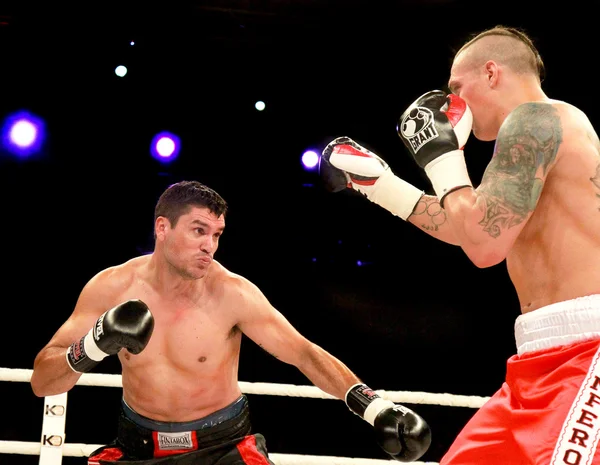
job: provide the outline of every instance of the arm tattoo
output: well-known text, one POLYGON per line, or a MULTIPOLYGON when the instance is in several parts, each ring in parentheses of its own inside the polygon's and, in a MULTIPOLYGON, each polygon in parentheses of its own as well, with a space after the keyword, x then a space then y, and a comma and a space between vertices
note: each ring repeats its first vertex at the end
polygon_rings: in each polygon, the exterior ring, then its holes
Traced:
POLYGON ((503 124, 497 138, 493 157, 486 169, 481 184, 478 189, 486 204, 484 218, 480 223, 485 231, 493 237, 499 237, 503 228, 507 229, 524 221, 529 213, 533 211, 541 194, 544 180, 537 175, 539 168, 544 175, 555 158, 562 140, 562 127, 557 110, 549 104, 537 103, 529 103, 520 106, 512 112, 503 124))
POLYGON ((446 222, 446 214, 440 204, 439 199, 435 196, 423 195, 415 207, 412 214, 414 216, 422 216, 419 219, 421 229, 428 231, 438 231, 441 226, 446 222))
MULTIPOLYGON (((595 175, 589 179, 597 190, 596 197, 600 198, 600 162, 596 167, 595 175)), ((593 143, 597 153, 600 154, 600 140, 596 132, 591 128, 587 133, 589 139, 593 143)))

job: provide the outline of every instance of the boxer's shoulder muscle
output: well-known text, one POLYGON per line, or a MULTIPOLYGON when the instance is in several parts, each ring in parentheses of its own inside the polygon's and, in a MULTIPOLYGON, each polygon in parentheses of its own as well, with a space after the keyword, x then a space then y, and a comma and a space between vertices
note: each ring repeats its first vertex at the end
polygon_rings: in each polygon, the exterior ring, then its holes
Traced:
POLYGON ((579 150, 582 143, 586 145, 591 144, 597 153, 600 148, 600 142, 597 134, 593 126, 586 113, 579 108, 567 102, 552 100, 551 105, 560 121, 563 136, 562 139, 562 147, 567 151, 570 149, 579 150))
POLYGON ((80 300, 96 299, 102 302, 108 308, 120 303, 127 298, 128 291, 131 290, 144 265, 145 261, 145 257, 140 257, 118 265, 108 267, 100 271, 89 280, 84 287, 81 294, 80 300))
POLYGON ((212 286, 217 294, 221 296, 224 303, 233 310, 244 313, 251 309, 264 305, 266 303, 266 299, 259 287, 247 278, 241 275, 231 271, 219 264, 219 268, 218 275, 214 277, 214 282, 212 286))

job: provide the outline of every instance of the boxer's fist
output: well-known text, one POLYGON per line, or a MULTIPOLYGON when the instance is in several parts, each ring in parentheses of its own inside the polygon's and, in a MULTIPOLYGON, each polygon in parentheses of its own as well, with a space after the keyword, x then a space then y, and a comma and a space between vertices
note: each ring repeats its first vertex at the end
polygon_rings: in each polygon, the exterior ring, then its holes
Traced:
POLYGON ((412 462, 418 460, 429 448, 431 441, 431 431, 428 425, 421 417, 411 410, 401 405, 394 404, 382 410, 376 417, 373 425, 376 435, 377 441, 381 448, 396 460, 404 462, 412 462))
POLYGON ((371 424, 374 428, 378 444, 388 454, 396 460, 403 462, 413 462, 420 458, 428 449, 431 443, 431 431, 428 425, 421 417, 411 410, 403 406, 382 398, 365 384, 357 384, 349 389, 346 395, 346 403, 351 410, 371 424))
POLYGON ((349 188, 359 192, 373 202, 405 220, 410 216, 415 206, 422 196, 423 192, 395 175, 386 162, 374 153, 347 137, 339 137, 330 142, 323 151, 320 160, 319 170, 328 191, 336 192, 349 188))
POLYGON ((320 158, 319 171, 329 191, 337 192, 350 187, 366 196, 374 189, 376 183, 389 169, 388 164, 377 155, 357 143, 348 137, 338 137, 329 143, 324 149, 320 158))
POLYGON ((154 319, 146 304, 139 300, 135 299, 124 302, 109 310, 99 317, 95 324, 86 335, 70 346, 67 352, 67 361, 73 370, 79 372, 87 372, 107 356, 115 354, 124 348, 133 354, 139 354, 146 346, 152 334, 154 326, 154 319))
POLYGON ((437 196, 442 200, 445 195, 458 188, 472 185, 466 171, 464 160, 463 149, 471 132, 472 124, 472 114, 465 101, 455 94, 448 94, 439 90, 435 90, 426 93, 414 101, 402 115, 399 120, 397 127, 398 135, 418 165, 423 168, 431 181, 437 196))
POLYGON ((417 163, 421 168, 425 168, 435 160, 453 151, 462 150, 471 132, 472 120, 472 114, 465 101, 456 95, 436 90, 426 93, 414 101, 402 115, 397 126, 398 135, 417 163))

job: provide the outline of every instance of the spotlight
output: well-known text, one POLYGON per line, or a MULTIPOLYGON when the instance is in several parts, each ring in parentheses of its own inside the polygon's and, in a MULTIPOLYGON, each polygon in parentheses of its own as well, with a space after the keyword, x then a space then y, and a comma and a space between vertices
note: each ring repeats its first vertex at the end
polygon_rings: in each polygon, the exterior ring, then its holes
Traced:
POLYGON ((2 129, 2 144, 5 149, 21 158, 25 158, 39 151, 42 147, 45 137, 45 125, 43 120, 37 116, 27 111, 19 111, 7 117, 2 129))
POLYGON ((154 158, 162 163, 169 163, 176 159, 179 153, 181 145, 179 137, 170 132, 165 131, 157 134, 153 137, 151 144, 151 153, 154 158))
POLYGON ((115 74, 120 77, 124 77, 127 73, 128 71, 126 67, 122 65, 120 65, 115 68, 115 74))
POLYGON ((318 166, 319 162, 319 156, 314 150, 308 150, 303 153, 301 161, 303 165, 306 170, 314 170, 318 166))

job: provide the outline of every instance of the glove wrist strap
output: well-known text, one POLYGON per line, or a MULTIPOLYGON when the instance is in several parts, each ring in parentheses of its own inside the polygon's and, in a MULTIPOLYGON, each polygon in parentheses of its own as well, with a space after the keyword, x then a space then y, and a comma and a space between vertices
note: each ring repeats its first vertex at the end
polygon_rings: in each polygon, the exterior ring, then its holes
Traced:
POLYGON ((88 372, 103 359, 109 355, 98 348, 93 336, 93 327, 87 334, 78 341, 74 342, 68 349, 66 353, 66 358, 69 365, 73 371, 80 373, 88 372))
POLYGON ((345 399, 347 405, 349 409, 372 425, 374 425, 376 416, 384 409, 396 405, 392 402, 382 398, 373 390, 364 384, 356 384, 350 388, 346 394, 345 399))
POLYGON ((373 202, 406 221, 425 192, 396 176, 391 170, 387 170, 379 179, 374 186, 375 188, 368 198, 373 202))
POLYGON ((394 408, 395 404, 391 401, 383 398, 378 398, 368 405, 363 416, 364 420, 373 426, 375 426, 375 420, 379 413, 384 410, 390 408, 394 408))
POLYGON ((472 187, 472 183, 468 174, 463 150, 454 150, 443 155, 435 159, 425 166, 425 171, 432 184, 434 190, 443 208, 443 200, 446 195, 455 190, 462 187, 472 187))

